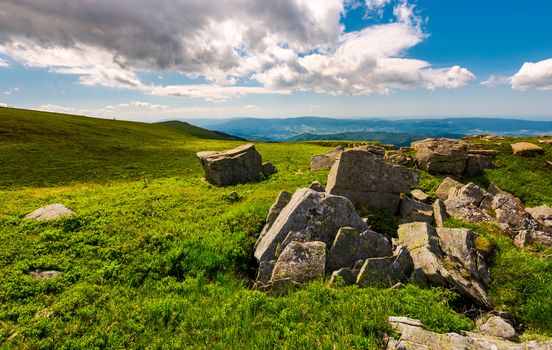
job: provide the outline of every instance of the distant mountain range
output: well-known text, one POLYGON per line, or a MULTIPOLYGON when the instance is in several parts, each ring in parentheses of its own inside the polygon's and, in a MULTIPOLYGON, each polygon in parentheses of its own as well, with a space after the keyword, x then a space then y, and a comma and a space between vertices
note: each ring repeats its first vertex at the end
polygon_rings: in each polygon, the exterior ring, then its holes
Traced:
POLYGON ((297 118, 270 119, 258 118, 212 119, 187 119, 192 124, 254 141, 291 141, 314 140, 368 140, 394 144, 398 146, 407 145, 412 141, 429 137, 441 137, 460 138, 466 135, 473 135, 484 134, 518 136, 552 135, 552 121, 536 121, 516 119, 484 118, 461 118, 389 120, 373 118, 369 119, 346 119, 311 117, 301 117, 297 118))

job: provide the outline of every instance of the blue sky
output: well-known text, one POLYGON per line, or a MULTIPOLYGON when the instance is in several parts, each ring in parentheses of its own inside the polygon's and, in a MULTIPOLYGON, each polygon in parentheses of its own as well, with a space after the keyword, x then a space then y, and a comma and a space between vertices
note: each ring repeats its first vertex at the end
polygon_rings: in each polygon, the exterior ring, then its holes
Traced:
POLYGON ((552 119, 552 27, 549 21, 552 5, 550 1, 345 0, 281 0, 159 1, 154 4, 146 0, 84 1, 69 7, 64 0, 4 0, 0 18, 0 103, 16 107, 58 111, 112 118, 151 121, 178 118, 258 116, 262 117, 290 117, 308 115, 335 117, 389 117, 493 116, 552 119))

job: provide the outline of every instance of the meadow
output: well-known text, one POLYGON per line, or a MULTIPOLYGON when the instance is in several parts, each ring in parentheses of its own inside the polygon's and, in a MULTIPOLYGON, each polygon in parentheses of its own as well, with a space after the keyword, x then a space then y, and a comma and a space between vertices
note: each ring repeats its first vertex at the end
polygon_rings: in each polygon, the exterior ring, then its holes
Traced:
MULTIPOLYGON (((276 166, 279 172, 262 182, 219 188, 206 182, 195 152, 202 150, 219 150, 233 147, 244 142, 220 139, 213 140, 183 128, 0 108, 0 311, 0 348, 4 349, 193 349, 378 349, 385 334, 392 334, 386 318, 391 314, 421 319, 432 331, 446 332, 472 329, 474 322, 462 313, 461 301, 454 292, 436 288, 426 289, 409 284, 403 290, 348 287, 332 288, 320 280, 278 299, 250 289, 256 266, 252 256, 254 243, 264 223, 269 208, 280 190, 294 191, 316 180, 325 183, 328 171, 309 172, 310 155, 331 149, 316 143, 255 143, 261 155, 276 166), (38 207, 58 202, 77 212, 74 216, 48 221, 25 221, 24 216, 38 207), (27 272, 38 269, 62 271, 61 276, 48 280, 34 280, 27 272), (237 197, 227 195, 237 190, 237 197)), ((551 252, 541 247, 520 251, 497 227, 473 226, 493 244, 490 294, 495 306, 513 311, 527 337, 552 336, 552 267, 551 252)), ((552 150, 548 145, 544 155, 529 159, 515 160, 508 152, 501 154, 495 167, 474 180, 480 183, 493 181, 532 205, 552 204, 552 177, 543 160, 552 160, 552 150)), ((424 173, 420 187, 431 193, 441 180, 424 173)), ((450 219, 449 226, 467 225, 450 219)), ((505 148, 511 140, 492 147, 505 148)))

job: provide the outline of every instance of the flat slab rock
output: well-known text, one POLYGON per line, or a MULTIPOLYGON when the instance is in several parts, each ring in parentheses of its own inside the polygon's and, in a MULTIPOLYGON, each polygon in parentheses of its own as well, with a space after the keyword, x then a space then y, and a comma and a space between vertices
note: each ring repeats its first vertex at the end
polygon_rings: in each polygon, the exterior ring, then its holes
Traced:
POLYGON ((47 271, 39 270, 29 271, 29 275, 34 278, 37 279, 45 280, 54 278, 61 274, 61 272, 59 271, 53 270, 47 271))
POLYGON ((211 183, 219 187, 261 180, 262 176, 268 176, 276 172, 275 167, 270 163, 262 163, 262 158, 255 148, 254 144, 245 144, 233 149, 219 152, 215 151, 203 151, 196 154, 202 165, 205 172, 206 179, 211 183))
POLYGON ((543 148, 535 144, 527 142, 519 142, 511 145, 513 154, 516 155, 521 156, 525 156, 544 152, 543 148))
POLYGON ((69 216, 74 214, 74 212, 63 205, 58 203, 56 203, 43 207, 42 207, 25 216, 26 219, 41 220, 46 220, 55 219, 64 216, 69 216))
POLYGON ((403 317, 389 317, 389 321, 394 330, 400 334, 400 339, 390 339, 387 344, 387 350, 404 350, 408 349, 425 350, 441 350, 445 349, 464 350, 552 350, 552 341, 531 341, 523 343, 515 343, 502 338, 491 336, 473 332, 451 333, 441 334, 428 331, 421 321, 403 317))

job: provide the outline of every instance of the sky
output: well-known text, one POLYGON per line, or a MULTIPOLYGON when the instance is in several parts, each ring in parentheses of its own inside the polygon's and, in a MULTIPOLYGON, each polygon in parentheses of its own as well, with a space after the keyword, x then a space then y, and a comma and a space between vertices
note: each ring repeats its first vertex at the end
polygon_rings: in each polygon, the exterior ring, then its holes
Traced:
POLYGON ((79 0, 0 0, 0 105, 148 122, 180 118, 273 117, 319 116, 326 117, 377 117, 386 118, 491 116, 552 120, 552 1, 546 0, 277 0, 79 0))

